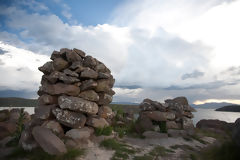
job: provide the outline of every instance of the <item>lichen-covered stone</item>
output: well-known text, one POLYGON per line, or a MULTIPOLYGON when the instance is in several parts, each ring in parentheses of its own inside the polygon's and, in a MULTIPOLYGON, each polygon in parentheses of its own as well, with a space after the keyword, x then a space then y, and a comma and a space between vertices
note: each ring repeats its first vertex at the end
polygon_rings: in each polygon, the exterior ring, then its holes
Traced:
POLYGON ((82 128, 84 125, 86 121, 86 116, 84 114, 70 111, 66 110, 58 109, 60 108, 56 108, 52 110, 52 111, 55 116, 57 120, 57 121, 66 126, 73 128, 82 128))
POLYGON ((90 114, 96 114, 98 111, 98 105, 96 103, 86 100, 82 98, 77 97, 65 96, 60 96, 58 99, 58 103, 60 107, 60 108, 65 109, 67 109, 78 112, 82 112, 90 114))

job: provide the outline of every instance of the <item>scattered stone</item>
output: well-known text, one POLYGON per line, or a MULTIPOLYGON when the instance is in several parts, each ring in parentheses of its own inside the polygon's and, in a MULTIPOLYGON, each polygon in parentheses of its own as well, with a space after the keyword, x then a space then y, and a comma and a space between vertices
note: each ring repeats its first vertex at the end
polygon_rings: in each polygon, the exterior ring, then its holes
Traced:
POLYGON ((73 51, 77 53, 77 54, 83 58, 84 58, 86 54, 84 54, 86 53, 81 50, 74 48, 73 51))
POLYGON ((8 136, 9 136, 15 132, 16 128, 16 124, 13 122, 0 122, 0 140, 8 136))
POLYGON ((146 116, 152 120, 157 121, 167 121, 167 119, 164 113, 165 112, 155 111, 144 111, 146 112, 142 112, 140 113, 146 116))
POLYGON ((78 77, 80 75, 78 73, 74 72, 69 69, 66 69, 63 71, 66 75, 74 77, 78 77))
POLYGON ((97 86, 97 82, 93 81, 95 80, 89 79, 91 80, 87 80, 83 81, 80 87, 81 91, 92 89, 95 89, 97 86))
POLYGON ((168 129, 168 135, 171 137, 185 137, 187 134, 188 133, 184 130, 174 129, 168 129))
POLYGON ((194 127, 193 123, 191 119, 186 117, 183 117, 182 119, 182 123, 183 129, 189 129, 194 128, 194 127))
POLYGON ((40 126, 37 126, 33 128, 32 133, 34 138, 44 151, 52 155, 59 155, 67 152, 67 150, 65 144, 55 135, 48 129, 40 126))
POLYGON ((68 52, 66 55, 67 61, 69 62, 82 61, 83 61, 80 55, 79 55, 74 51, 70 51, 72 52, 68 52))
POLYGON ((176 122, 174 121, 167 121, 166 123, 166 127, 169 129, 180 129, 176 122))
POLYGON ((92 56, 86 56, 83 62, 83 66, 85 67, 89 67, 94 69, 94 68, 97 64, 96 58, 95 60, 92 56))
POLYGON ((46 62, 44 65, 38 68, 39 70, 39 71, 43 72, 43 73, 48 75, 49 74, 54 71, 53 62, 46 62))
POLYGON ((9 113, 10 115, 9 110, 5 109, 4 110, 0 110, 0 122, 5 121, 9 118, 9 113))
POLYGON ((240 146, 240 118, 238 118, 235 122, 233 126, 232 137, 234 142, 239 146, 240 146))

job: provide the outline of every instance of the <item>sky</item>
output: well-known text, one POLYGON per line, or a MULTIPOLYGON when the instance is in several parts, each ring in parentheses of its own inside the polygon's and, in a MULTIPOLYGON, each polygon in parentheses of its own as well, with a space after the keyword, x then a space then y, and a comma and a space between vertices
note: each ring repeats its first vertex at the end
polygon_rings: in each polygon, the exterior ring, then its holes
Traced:
POLYGON ((118 102, 140 102, 145 98, 150 98, 161 102, 165 99, 180 96, 186 96, 190 103, 201 104, 207 102, 230 102, 240 104, 240 20, 240 0, 120 0, 20 0, 0 0, 0 97, 12 97, 37 98, 37 91, 39 87, 42 74, 37 68, 48 61, 53 50, 60 50, 60 48, 78 48, 95 57, 104 63, 110 68, 116 81, 114 87, 115 94, 113 101, 118 102))

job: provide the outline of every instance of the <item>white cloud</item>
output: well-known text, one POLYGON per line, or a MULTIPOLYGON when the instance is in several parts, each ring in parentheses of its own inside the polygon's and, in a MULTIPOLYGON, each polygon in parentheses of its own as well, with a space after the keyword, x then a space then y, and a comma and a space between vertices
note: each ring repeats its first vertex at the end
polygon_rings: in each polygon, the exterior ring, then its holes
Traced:
MULTIPOLYGON (((233 93, 229 90, 233 85, 229 85, 232 81, 237 84, 239 78, 235 75, 230 78, 225 74, 221 74, 222 71, 231 66, 237 66, 239 57, 238 53, 240 49, 238 44, 239 40, 239 25, 236 21, 239 17, 240 1, 208 0, 199 1, 197 0, 148 0, 138 1, 128 1, 116 10, 109 24, 99 24, 95 26, 91 26, 73 25, 68 23, 64 23, 58 16, 51 14, 42 15, 37 13, 29 13, 16 7, 0 8, 0 15, 4 15, 8 17, 6 24, 13 29, 21 31, 19 36, 5 32, 1 32, 0 39, 7 43, 30 50, 36 53, 49 54, 54 50, 58 50, 65 47, 82 49, 105 63, 113 72, 117 84, 130 85, 140 85, 144 88, 131 90, 118 88, 116 98, 121 100, 129 98, 134 101, 139 101, 147 96, 159 100, 182 95, 186 95, 192 100, 205 99, 209 96, 215 98, 222 98, 221 95, 227 97, 240 95, 238 92, 233 93), (194 72, 196 70, 204 72, 204 76, 182 80, 182 75, 194 72), (214 82, 219 82, 214 91, 207 87, 199 90, 199 86, 215 84, 214 82), (175 85, 186 89, 183 90, 171 90, 163 89, 175 85), (226 92, 219 94, 215 91, 224 91, 226 92), (227 85, 219 88, 219 84, 227 85), (198 88, 192 86, 198 86, 198 88)), ((70 12, 66 12, 66 17, 71 18, 72 16, 70 12)), ((67 5, 65 11, 70 11, 67 5)), ((55 2, 59 3, 62 1, 58 0, 55 2)))
POLYGON ((7 52, 1 55, 0 54, 0 59, 3 63, 0 67, 0 75, 2 75, 0 79, 0 90, 9 90, 7 89, 16 90, 38 91, 37 90, 40 84, 41 76, 42 75, 40 71, 38 71, 38 67, 42 65, 47 61, 49 60, 49 56, 36 54, 32 52, 22 49, 17 48, 13 46, 6 44, 0 41, 0 48, 7 52))

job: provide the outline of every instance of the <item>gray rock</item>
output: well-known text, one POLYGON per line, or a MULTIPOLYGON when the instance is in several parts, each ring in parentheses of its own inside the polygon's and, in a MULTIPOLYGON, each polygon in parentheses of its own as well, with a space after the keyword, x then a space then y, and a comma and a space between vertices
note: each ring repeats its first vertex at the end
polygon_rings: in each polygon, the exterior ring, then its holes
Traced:
POLYGON ((96 65, 95 68, 95 69, 97 72, 110 73, 110 70, 102 63, 100 63, 96 65))
POLYGON ((89 78, 96 79, 98 77, 98 73, 95 71, 87 67, 88 68, 85 68, 82 72, 80 77, 83 78, 89 78))
POLYGON ((103 118, 89 117, 88 118, 86 123, 88 123, 86 124, 95 128, 102 128, 106 126, 109 126, 109 123, 103 118))
POLYGON ((166 119, 170 120, 174 120, 175 118, 175 114, 170 112, 161 112, 166 118, 166 119))
MULTIPOLYGON (((42 80, 45 79, 49 82, 53 84, 56 83, 59 78, 59 77, 61 73, 57 71, 53 71, 51 74, 47 75, 43 75, 43 76, 42 80)), ((41 82, 42 85, 46 85, 45 84, 41 82)))
MULTIPOLYGON (((84 69, 83 65, 82 67, 82 62, 80 61, 76 61, 74 62, 73 62, 71 66, 69 68, 74 70, 80 68, 84 69)), ((77 72, 77 71, 76 70, 76 72, 77 72)), ((81 72, 81 71, 80 70, 80 72, 81 72)))
POLYGON ((146 131, 143 133, 143 137, 144 136, 149 139, 155 139, 168 138, 168 135, 165 133, 161 133, 153 131, 146 131))
POLYGON ((114 116, 114 114, 111 108, 107 106, 101 106, 99 109, 98 114, 101 118, 110 119, 112 119, 114 116))
POLYGON ((168 112, 153 111, 144 111, 146 112, 141 112, 141 115, 146 116, 152 120, 157 121, 167 121, 167 118, 165 114, 166 113, 168 112))
POLYGON ((64 135, 64 131, 62 127, 57 121, 53 120, 48 120, 50 121, 46 121, 42 124, 42 128, 43 127, 50 129, 53 133, 59 137, 63 137, 64 135))
POLYGON ((55 116, 57 120, 57 121, 66 126, 73 128, 82 128, 84 125, 86 121, 86 116, 81 113, 72 112, 67 110, 64 110, 57 108, 53 109, 52 111, 55 116))
POLYGON ((88 139, 91 135, 92 133, 93 135, 94 130, 92 128, 86 127, 84 127, 80 129, 72 129, 66 132, 66 137, 67 137, 78 140, 83 139, 88 139))
POLYGON ((97 87, 97 82, 91 79, 89 80, 87 80, 83 81, 80 87, 81 91, 93 89, 97 87))
POLYGON ((21 134, 20 141, 19 139, 19 144, 24 150, 31 151, 33 149, 38 147, 38 145, 36 141, 34 139, 30 130, 23 130, 21 134))
POLYGON ((61 58, 57 58, 53 60, 53 65, 55 70, 57 71, 61 71, 67 68, 68 66, 68 62, 61 58))
POLYGON ((52 155, 59 155, 67 152, 67 150, 65 144, 55 135, 48 129, 43 127, 37 126, 33 128, 32 133, 34 138, 44 151, 52 155))
POLYGON ((69 85, 61 83, 58 83, 53 85, 47 84, 46 83, 43 87, 42 85, 39 90, 45 93, 47 93, 51 95, 55 95, 66 94, 72 96, 77 96, 79 94, 80 90, 80 88, 74 85, 69 85))
POLYGON ((99 93, 99 99, 98 104, 101 105, 107 105, 111 103, 112 101, 112 96, 105 93, 99 93))
POLYGON ((67 61, 69 62, 82 61, 83 61, 81 57, 82 56, 80 56, 74 51, 70 51, 72 52, 68 52, 66 55, 67 61))
POLYGON ((46 94, 43 95, 38 98, 38 103, 41 105, 46 105, 57 104, 57 97, 55 96, 53 96, 46 94))
POLYGON ((99 101, 99 97, 97 93, 93 90, 88 90, 81 92, 79 95, 79 97, 83 98, 90 101, 99 101))
POLYGON ((38 68, 38 69, 45 74, 47 74, 47 75, 54 71, 53 62, 47 62, 42 66, 38 68))
POLYGON ((143 105, 145 101, 147 103, 145 104, 150 104, 153 108, 154 109, 164 112, 166 111, 166 107, 164 106, 160 103, 156 101, 154 101, 150 99, 146 98, 148 99, 144 99, 143 101, 143 105))
POLYGON ((5 121, 9 118, 9 110, 7 109, 3 109, 5 110, 0 110, 0 122, 5 121))
POLYGON ((60 107, 60 108, 64 109, 68 109, 73 111, 82 112, 90 114, 96 114, 98 111, 98 105, 95 103, 81 98, 68 96, 60 96, 58 99, 58 103, 60 107))
POLYGON ((99 72, 98 75, 98 79, 107 79, 111 77, 112 76, 108 73, 99 72))
POLYGON ((60 51, 61 56, 64 57, 66 56, 66 54, 71 52, 71 50, 67 48, 61 48, 60 51))
POLYGON ((101 79, 97 81, 97 86, 95 90, 98 92, 108 92, 109 91, 111 87, 110 88, 110 83, 111 83, 109 79, 101 79))
POLYGON ((186 97, 177 97, 173 99, 174 102, 182 105, 188 105, 188 101, 186 97))
POLYGON ((81 80, 75 77, 67 76, 66 74, 62 73, 58 75, 60 76, 59 77, 58 76, 59 80, 63 81, 65 84, 70 84, 75 83, 80 81, 81 80))
POLYGON ((146 111, 155 111, 156 109, 154 106, 147 102, 142 102, 139 106, 141 110, 146 111))
POLYGON ((144 115, 140 115, 136 124, 136 128, 135 126, 137 132, 140 133, 141 133, 145 131, 152 130, 154 129, 154 125, 152 123, 151 119, 148 117, 144 115))
POLYGON ((53 60, 57 58, 60 58, 61 56, 60 52, 56 51, 53 51, 51 55, 51 58, 49 59, 53 60))
POLYGON ((83 58, 84 58, 86 54, 84 54, 86 53, 81 50, 74 48, 73 51, 77 53, 77 54, 83 58))
POLYGON ((63 71, 66 75, 74 77, 78 77, 80 75, 78 73, 74 72, 69 69, 66 69, 63 71))
POLYGON ((180 129, 176 122, 174 121, 167 121, 166 123, 166 127, 169 129, 180 129))
POLYGON ((52 110, 52 109, 56 107, 56 105, 54 104, 52 105, 41 105, 34 108, 35 116, 36 118, 43 119, 47 119, 51 116, 52 110))
POLYGON ((89 67, 94 69, 94 68, 97 64, 97 63, 96 59, 91 56, 86 56, 83 62, 83 66, 85 67, 89 67))
POLYGON ((189 129, 194 128, 193 121, 189 118, 183 117, 182 119, 182 123, 183 129, 189 129))

